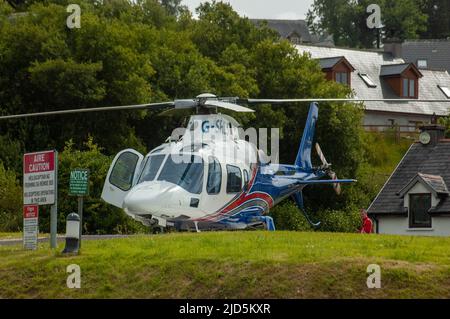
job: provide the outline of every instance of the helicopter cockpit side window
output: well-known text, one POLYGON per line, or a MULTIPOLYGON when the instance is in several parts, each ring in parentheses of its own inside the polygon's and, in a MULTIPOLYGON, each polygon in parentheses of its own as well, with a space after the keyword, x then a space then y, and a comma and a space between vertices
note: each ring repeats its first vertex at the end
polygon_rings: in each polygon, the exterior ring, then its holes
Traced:
POLYGON ((210 195, 214 195, 219 194, 221 189, 222 175, 222 171, 221 166, 218 160, 215 158, 211 156, 210 158, 209 156, 208 172, 207 189, 207 193, 210 195))
POLYGON ((192 194, 200 194, 203 187, 204 165, 203 159, 199 156, 191 155, 188 161, 185 160, 187 156, 181 156, 183 160, 177 155, 170 155, 167 159, 157 180, 160 181, 166 181, 178 185, 187 191, 192 194))
POLYGON ((243 172, 244 178, 244 189, 247 190, 249 182, 249 174, 247 170, 245 168, 243 172))
POLYGON ((142 172, 138 183, 140 183, 154 180, 159 169, 165 157, 165 155, 154 155, 148 157, 144 168, 142 172))
POLYGON ((238 193, 241 191, 242 187, 242 176, 240 168, 235 166, 229 165, 227 165, 227 193, 238 193))

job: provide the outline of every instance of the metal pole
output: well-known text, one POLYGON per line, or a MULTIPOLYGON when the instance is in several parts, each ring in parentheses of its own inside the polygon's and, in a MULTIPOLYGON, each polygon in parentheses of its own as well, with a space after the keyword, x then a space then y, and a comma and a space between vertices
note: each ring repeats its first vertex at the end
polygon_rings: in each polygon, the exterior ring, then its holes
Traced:
POLYGON ((79 235, 80 233, 79 244, 79 248, 81 248, 81 243, 83 224, 83 196, 79 196, 78 199, 78 214, 80 218, 80 230, 79 235))
POLYGON ((58 200, 58 153, 56 150, 55 152, 55 201, 53 205, 51 206, 50 227, 51 234, 50 235, 50 247, 53 249, 57 248, 57 219, 58 213, 57 215, 58 210, 57 206, 58 200))

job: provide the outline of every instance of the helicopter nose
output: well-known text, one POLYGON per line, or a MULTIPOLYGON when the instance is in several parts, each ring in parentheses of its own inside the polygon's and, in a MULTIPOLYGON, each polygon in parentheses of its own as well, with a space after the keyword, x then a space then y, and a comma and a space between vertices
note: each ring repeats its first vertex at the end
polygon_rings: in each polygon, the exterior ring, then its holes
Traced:
POLYGON ((123 208, 135 213, 140 214, 154 214, 165 207, 171 200, 174 187, 169 185, 163 185, 159 183, 157 184, 150 184, 141 186, 133 190, 125 197, 124 201, 123 208))
POLYGON ((124 202, 124 208, 128 209, 129 211, 147 213, 151 213, 150 211, 154 206, 155 201, 156 193, 148 190, 137 190, 131 192, 125 197, 124 202))

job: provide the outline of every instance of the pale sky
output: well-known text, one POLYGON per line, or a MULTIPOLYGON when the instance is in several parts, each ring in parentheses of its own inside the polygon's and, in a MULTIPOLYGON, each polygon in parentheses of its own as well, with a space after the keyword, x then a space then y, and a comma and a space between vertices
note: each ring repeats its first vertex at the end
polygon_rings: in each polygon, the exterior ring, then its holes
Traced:
MULTIPOLYGON (((241 16, 245 16, 251 18, 276 19, 305 19, 308 10, 313 2, 313 0, 226 0, 223 2, 228 2, 241 16)), ((199 4, 207 0, 182 0, 183 4, 188 6, 189 10, 195 14, 195 8, 197 8, 199 4)))

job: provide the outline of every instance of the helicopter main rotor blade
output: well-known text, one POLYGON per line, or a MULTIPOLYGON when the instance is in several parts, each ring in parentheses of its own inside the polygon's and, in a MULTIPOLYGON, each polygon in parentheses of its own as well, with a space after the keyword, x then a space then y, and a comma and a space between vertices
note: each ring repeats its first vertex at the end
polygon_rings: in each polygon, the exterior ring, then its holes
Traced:
POLYGON ((356 103, 369 102, 397 102, 406 103, 410 102, 425 103, 449 103, 450 101, 449 99, 425 99, 421 100, 417 99, 364 99, 338 98, 315 98, 317 99, 309 98, 302 99, 239 99, 239 102, 242 102, 250 104, 282 104, 286 103, 309 102, 352 102, 356 103))
POLYGON ((90 108, 72 109, 53 111, 44 112, 30 113, 10 115, 0 116, 0 120, 7 119, 16 119, 23 118, 36 117, 56 115, 73 114, 78 113, 103 112, 109 111, 132 110, 137 110, 151 108, 163 108, 167 107, 174 106, 174 102, 163 102, 161 103, 155 103, 135 105, 120 106, 102 107, 90 108))
POLYGON ((175 109, 184 109, 195 108, 199 106, 199 105, 198 101, 191 99, 184 99, 182 100, 176 100, 174 101, 174 105, 175 109))
POLYGON ((255 112, 255 111, 249 108, 244 107, 236 104, 220 101, 211 100, 207 100, 204 105, 207 107, 211 108, 212 107, 217 107, 226 109, 231 110, 237 112, 245 112, 249 113, 251 112, 255 112))

